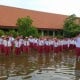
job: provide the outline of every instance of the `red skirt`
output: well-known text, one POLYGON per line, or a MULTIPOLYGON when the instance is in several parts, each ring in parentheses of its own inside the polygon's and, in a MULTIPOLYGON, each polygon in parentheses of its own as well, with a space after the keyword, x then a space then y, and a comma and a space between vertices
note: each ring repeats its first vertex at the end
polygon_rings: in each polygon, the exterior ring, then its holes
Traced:
POLYGON ((52 44, 50 47, 50 51, 53 51, 54 47, 52 44))
POLYGON ((69 46, 69 50, 72 50, 73 48, 73 44, 70 44, 69 46))
POLYGON ((32 43, 30 43, 30 48, 33 49, 34 44, 32 43))
POLYGON ((22 52, 21 51, 20 48, 16 47, 15 50, 15 54, 18 55, 22 52))
POLYGON ((79 57, 80 55, 80 48, 76 47, 75 52, 76 52, 76 56, 79 57))
POLYGON ((23 43, 20 48, 20 52, 23 52, 23 43))
POLYGON ((50 53, 50 48, 52 47, 45 45, 45 53, 50 53))
POLYGON ((38 53, 41 53, 41 55, 44 51, 44 46, 38 46, 38 53))
POLYGON ((59 52, 62 52, 63 51, 63 47, 61 46, 57 47, 59 48, 59 52))
POLYGON ((68 45, 63 45, 63 50, 68 50, 68 45))
POLYGON ((33 48, 37 50, 38 47, 36 43, 34 43, 33 48))
POLYGON ((25 53, 29 53, 29 46, 23 46, 23 52, 25 53))
POLYGON ((11 47, 4 47, 4 53, 7 57, 10 53, 11 49, 11 47))
POLYGON ((4 53, 4 45, 0 45, 0 53, 4 53))
POLYGON ((59 47, 54 47, 54 53, 59 53, 59 47))

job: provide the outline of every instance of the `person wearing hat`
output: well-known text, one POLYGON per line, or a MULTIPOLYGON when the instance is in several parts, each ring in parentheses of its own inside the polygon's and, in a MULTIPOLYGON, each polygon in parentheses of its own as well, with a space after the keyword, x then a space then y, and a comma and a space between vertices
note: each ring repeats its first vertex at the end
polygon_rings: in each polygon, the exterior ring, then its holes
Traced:
POLYGON ((29 53, 29 52, 30 48, 29 50, 30 44, 30 43, 28 39, 28 37, 25 37, 23 41, 23 52, 25 53, 29 53))
POLYGON ((11 49, 11 45, 12 47, 11 41, 9 41, 9 37, 5 37, 3 41, 4 50, 4 54, 7 56, 9 56, 11 49))
POLYGON ((34 40, 33 36, 29 36, 28 41, 29 39, 30 45, 30 51, 34 50, 33 49, 33 44, 34 46, 33 42, 34 44, 34 40))
POLYGON ((38 46, 37 50, 38 48, 38 53, 41 54, 45 53, 44 52, 44 40, 41 36, 38 40, 38 46))
POLYGON ((17 36, 14 42, 15 50, 15 54, 18 55, 21 53, 21 49, 20 51, 22 43, 21 42, 19 39, 21 37, 17 36))

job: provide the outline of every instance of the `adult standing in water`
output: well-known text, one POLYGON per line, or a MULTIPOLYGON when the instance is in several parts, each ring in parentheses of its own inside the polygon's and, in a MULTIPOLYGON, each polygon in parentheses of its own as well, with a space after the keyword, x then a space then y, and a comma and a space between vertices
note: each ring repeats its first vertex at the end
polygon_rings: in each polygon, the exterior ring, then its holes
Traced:
POLYGON ((79 62, 80 60, 80 33, 76 38, 76 56, 79 62))

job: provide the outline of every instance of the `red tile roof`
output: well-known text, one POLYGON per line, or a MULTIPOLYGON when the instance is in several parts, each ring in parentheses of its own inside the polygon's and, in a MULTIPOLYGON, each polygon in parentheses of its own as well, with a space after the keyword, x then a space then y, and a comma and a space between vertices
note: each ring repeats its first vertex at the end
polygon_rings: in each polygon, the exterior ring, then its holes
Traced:
POLYGON ((1 26, 5 26, 6 29, 8 25, 8 27, 12 27, 16 28, 16 23, 18 18, 21 17, 19 18, 29 16, 31 17, 33 21, 33 25, 40 29, 62 29, 63 27, 64 21, 67 16, 58 14, 55 14, 43 12, 30 10, 26 9, 22 9, 13 7, 5 6, 0 5, 0 24, 1 26))

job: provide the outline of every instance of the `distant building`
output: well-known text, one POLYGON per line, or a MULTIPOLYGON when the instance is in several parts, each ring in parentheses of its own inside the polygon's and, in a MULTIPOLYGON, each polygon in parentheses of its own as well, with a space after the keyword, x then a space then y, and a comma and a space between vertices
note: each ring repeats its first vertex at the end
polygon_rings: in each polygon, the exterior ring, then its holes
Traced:
POLYGON ((5 6, 0 5, 0 29, 6 29, 4 30, 11 29, 17 29, 16 23, 18 18, 29 16, 30 16, 33 21, 33 25, 37 27, 35 28, 37 28, 39 32, 41 32, 42 35, 54 35, 58 33, 60 31, 62 31, 63 27, 64 21, 67 17, 68 16, 64 15, 49 13, 43 12, 30 10, 26 9, 22 9, 13 7, 5 6))

